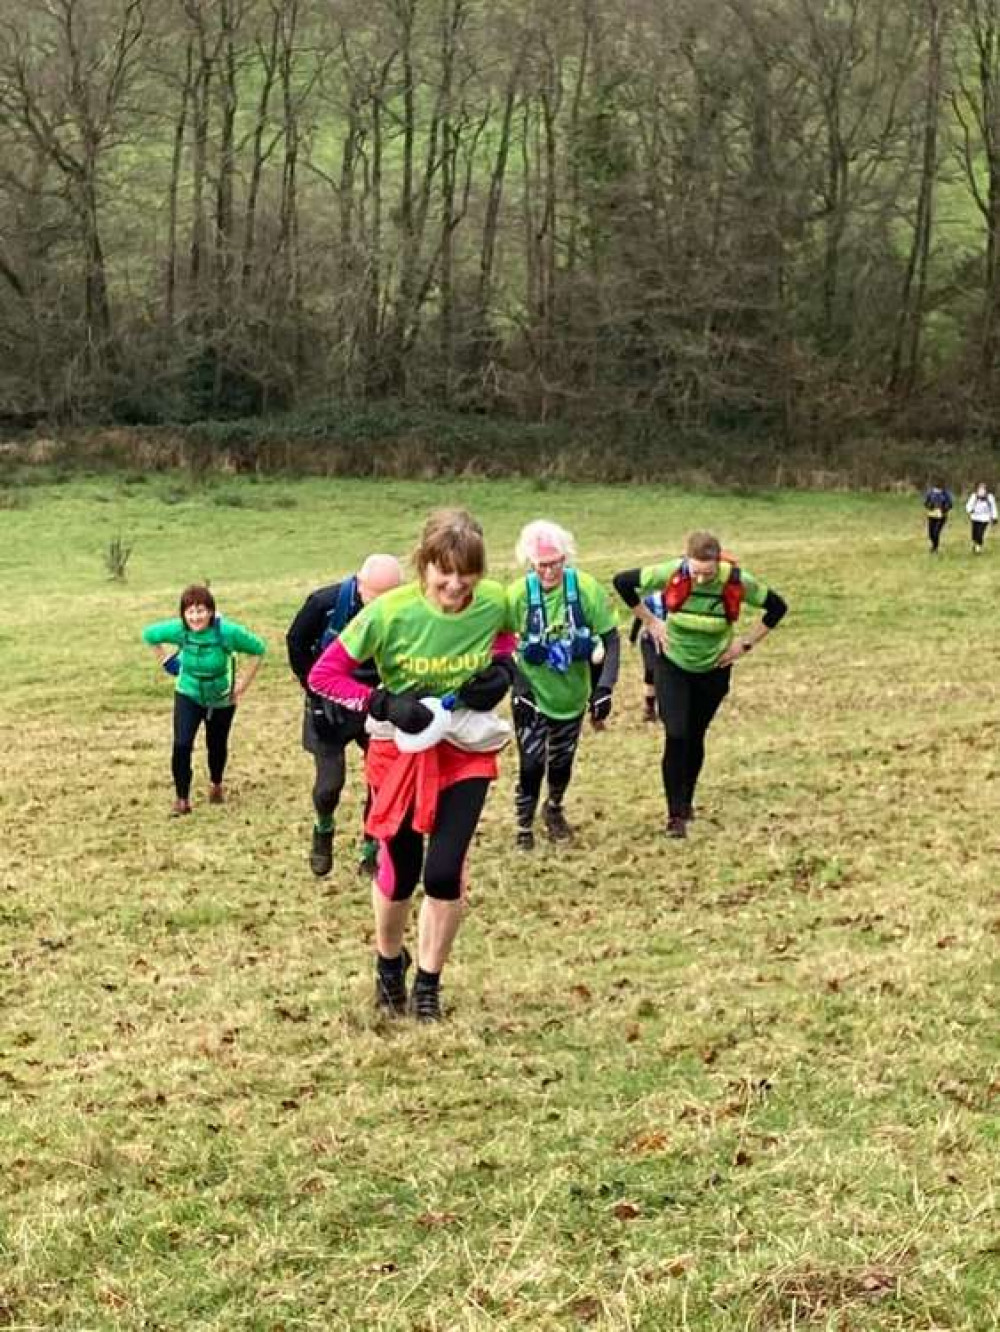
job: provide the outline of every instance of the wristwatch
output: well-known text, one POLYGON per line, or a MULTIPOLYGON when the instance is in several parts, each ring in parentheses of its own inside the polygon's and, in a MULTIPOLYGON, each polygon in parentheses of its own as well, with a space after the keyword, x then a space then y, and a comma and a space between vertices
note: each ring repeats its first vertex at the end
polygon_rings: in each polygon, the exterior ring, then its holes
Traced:
POLYGON ((753 647, 753 643, 747 639, 741 640, 744 653, 747 653, 751 651, 753 647))

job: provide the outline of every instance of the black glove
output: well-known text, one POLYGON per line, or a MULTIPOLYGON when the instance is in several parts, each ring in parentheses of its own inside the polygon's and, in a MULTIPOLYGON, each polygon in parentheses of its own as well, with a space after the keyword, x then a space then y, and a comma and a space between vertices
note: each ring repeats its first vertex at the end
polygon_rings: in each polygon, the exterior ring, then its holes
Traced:
POLYGON ((462 706, 477 711, 489 711, 500 703, 508 691, 513 681, 515 668, 512 660, 509 656, 496 659, 468 680, 459 688, 457 696, 459 702, 462 706))
POLYGON ((606 687, 598 687, 591 696, 589 707, 591 719, 595 722, 605 722, 612 711, 612 691, 606 687))
POLYGON ((434 714, 421 703, 415 691, 409 690, 396 694, 382 687, 374 689, 369 699, 368 713, 374 720, 390 722, 399 729, 409 734, 418 734, 431 724, 434 714))

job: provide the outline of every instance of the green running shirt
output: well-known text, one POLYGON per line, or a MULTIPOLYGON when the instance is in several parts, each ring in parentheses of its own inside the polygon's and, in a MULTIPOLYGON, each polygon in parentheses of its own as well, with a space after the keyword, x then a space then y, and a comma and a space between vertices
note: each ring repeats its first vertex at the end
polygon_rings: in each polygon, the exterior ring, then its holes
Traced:
MULTIPOLYGON (((538 710, 549 718, 563 720, 579 716, 586 710, 591 690, 590 662, 573 661, 565 673, 556 671, 545 665, 533 665, 524 661, 519 646, 518 669, 529 682, 538 710)), ((577 569, 578 590, 584 618, 592 633, 601 636, 616 627, 617 620, 605 591, 593 576, 577 569)), ((543 594, 548 636, 551 642, 564 637, 568 629, 562 579, 556 587, 543 594)), ((522 640, 526 631, 528 608, 527 578, 522 578, 508 586, 507 594, 512 622, 522 640)))
MULTIPOLYGON (((685 670, 700 673, 714 669, 719 658, 732 641, 736 628, 726 620, 722 597, 724 580, 717 577, 707 584, 693 582, 691 593, 680 610, 667 613, 667 659, 685 670)), ((664 590, 669 580, 682 564, 681 558, 664 563, 643 567, 640 572, 640 595, 664 590)), ((768 587, 741 566, 740 571, 744 592, 744 605, 762 608, 768 593, 768 587)))
POLYGON ((359 661, 374 659, 384 686, 393 693, 415 688, 422 695, 440 697, 455 690, 491 662, 496 635, 511 631, 504 589, 496 581, 483 579, 476 585, 470 605, 458 613, 443 613, 425 597, 419 583, 408 583, 375 599, 346 627, 339 638, 346 651, 359 661))

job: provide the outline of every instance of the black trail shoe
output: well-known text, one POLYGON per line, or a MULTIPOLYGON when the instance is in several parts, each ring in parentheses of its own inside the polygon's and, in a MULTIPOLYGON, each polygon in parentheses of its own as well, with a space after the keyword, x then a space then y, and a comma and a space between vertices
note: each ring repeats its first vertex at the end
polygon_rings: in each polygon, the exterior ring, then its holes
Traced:
POLYGON ((419 1023, 430 1023, 440 1021, 442 1017, 439 986, 423 984, 418 980, 414 985, 410 998, 410 1013, 419 1023))
POLYGON ((687 837, 687 823, 686 819, 678 815, 670 815, 667 820, 665 832, 667 837, 677 839, 682 839, 687 837))
POLYGON ((404 948, 398 958, 389 960, 378 957, 376 964, 376 976, 375 999, 378 1010, 387 1016, 396 1017, 405 1015, 407 1007, 406 973, 411 963, 411 958, 409 952, 404 948))
POLYGON ((516 835, 516 847, 522 851, 532 851, 535 846, 535 838, 532 829, 528 828, 519 828, 516 835))
POLYGON ((561 805, 555 805, 547 801, 543 807, 542 813, 546 831, 550 839, 554 841, 567 841, 572 839, 574 835, 573 829, 567 822, 561 805))
POLYGON ((331 872, 333 864, 333 831, 321 831, 314 828, 312 836, 312 842, 309 863, 313 874, 318 877, 324 877, 331 872))

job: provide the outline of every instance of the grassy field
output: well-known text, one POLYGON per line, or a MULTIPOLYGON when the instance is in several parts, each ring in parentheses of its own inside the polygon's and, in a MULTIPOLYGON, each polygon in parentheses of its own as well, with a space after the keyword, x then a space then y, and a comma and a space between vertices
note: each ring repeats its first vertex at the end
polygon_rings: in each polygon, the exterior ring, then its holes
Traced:
POLYGON ((0 953, 0 1328, 482 1331, 486 1329, 986 1329, 1000 1327, 1000 1116, 997 655, 1000 542, 974 563, 956 521, 937 561, 926 554, 918 499, 898 496, 684 494, 677 491, 491 484, 221 481, 197 488, 173 476, 47 481, 26 475, 0 492, 2 730, 0 953), (372 1014, 368 888, 353 872, 360 785, 354 762, 333 878, 318 883, 308 871, 310 761, 299 749, 300 700, 283 659, 283 630, 308 590, 351 567, 372 547, 408 551, 427 509, 462 500, 482 518, 501 575, 522 522, 550 514, 577 531, 582 565, 600 575, 677 551, 684 530, 706 523, 791 602, 787 623, 736 670, 734 690, 712 733, 698 819, 686 844, 661 838, 660 737, 640 721, 640 665, 628 648, 612 727, 586 736, 567 808, 580 833, 572 850, 512 850, 512 759, 491 797, 475 853, 470 908, 445 985, 450 1020, 436 1030, 380 1026, 372 1014), (182 584, 208 577, 224 612, 267 635, 272 653, 234 728, 230 804, 209 809, 199 753, 192 819, 168 820, 170 686, 138 639, 142 625, 171 612, 182 584), (108 579, 103 559, 116 536, 134 544, 124 583, 108 579))

